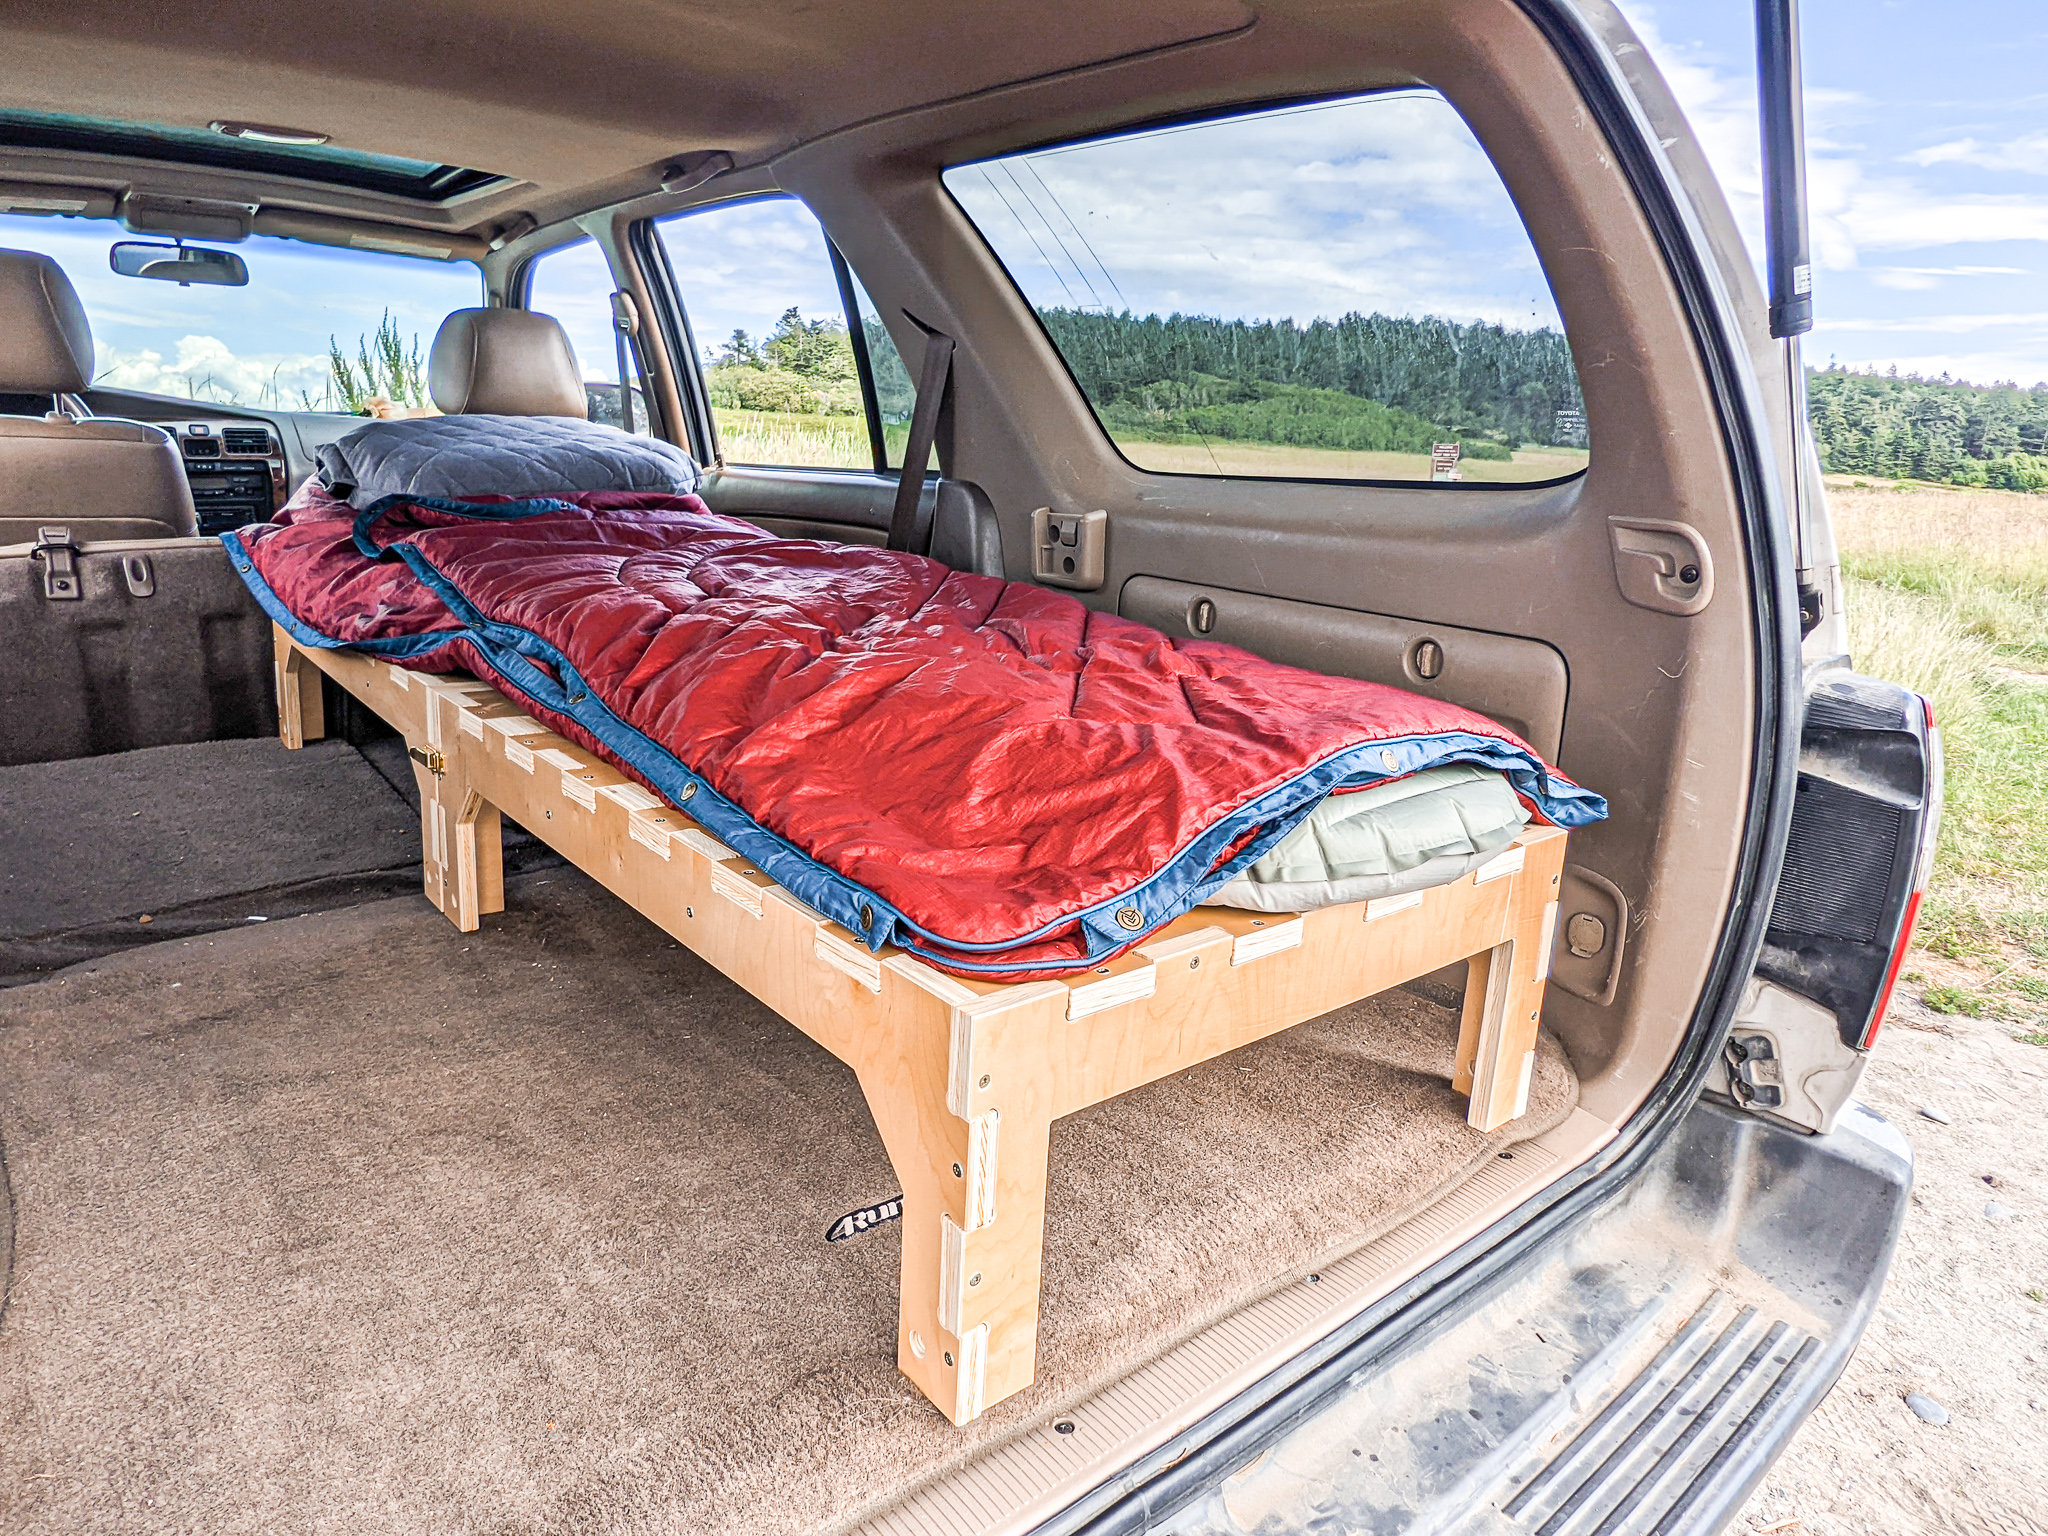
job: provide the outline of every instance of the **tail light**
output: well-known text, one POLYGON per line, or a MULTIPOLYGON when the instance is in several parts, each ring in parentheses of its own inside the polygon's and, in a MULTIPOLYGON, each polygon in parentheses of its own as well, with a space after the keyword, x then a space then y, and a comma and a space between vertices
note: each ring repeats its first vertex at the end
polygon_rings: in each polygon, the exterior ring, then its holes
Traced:
POLYGON ((1817 1001, 1834 1013, 1844 1043, 1861 1050, 1873 1045, 1910 942, 1933 862, 1941 800, 1941 745, 1930 702, 1903 686, 1836 671, 1819 678, 1809 691, 1793 820, 1758 974, 1817 1001))

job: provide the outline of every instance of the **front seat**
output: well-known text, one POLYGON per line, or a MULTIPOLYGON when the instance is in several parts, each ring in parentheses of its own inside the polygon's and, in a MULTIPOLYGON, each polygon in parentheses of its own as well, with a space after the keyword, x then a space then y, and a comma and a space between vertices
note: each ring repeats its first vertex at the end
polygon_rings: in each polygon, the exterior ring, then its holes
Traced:
POLYGON ((553 317, 537 312, 503 308, 476 308, 454 311, 442 322, 429 353, 428 386, 436 407, 448 415, 552 416, 588 419, 587 395, 573 349, 563 328, 553 317))
POLYGON ((169 432, 139 422, 67 413, 62 397, 76 396, 89 386, 95 350, 88 320, 72 284, 55 261, 38 253, 0 249, 0 393, 51 396, 55 411, 42 417, 0 415, 0 545, 37 542, 44 527, 63 527, 75 541, 186 537, 198 533, 194 505, 178 448, 169 432))

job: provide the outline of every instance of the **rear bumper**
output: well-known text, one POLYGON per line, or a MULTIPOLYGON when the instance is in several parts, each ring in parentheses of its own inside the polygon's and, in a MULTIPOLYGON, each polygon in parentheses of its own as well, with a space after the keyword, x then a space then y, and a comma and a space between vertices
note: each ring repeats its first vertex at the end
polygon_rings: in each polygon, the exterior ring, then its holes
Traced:
POLYGON ((1256 1443, 1230 1436, 1138 1488, 1088 1527, 1089 1531, 1210 1536, 1314 1530, 1705 1536, 1722 1529, 1841 1372, 1874 1309, 1896 1245, 1913 1174, 1905 1138, 1874 1112, 1852 1105, 1830 1135, 1812 1137, 1703 1100, 1615 1195, 1579 1222, 1552 1233, 1456 1310, 1400 1334, 1398 1317, 1290 1392, 1292 1412, 1261 1415, 1268 1432, 1256 1443))

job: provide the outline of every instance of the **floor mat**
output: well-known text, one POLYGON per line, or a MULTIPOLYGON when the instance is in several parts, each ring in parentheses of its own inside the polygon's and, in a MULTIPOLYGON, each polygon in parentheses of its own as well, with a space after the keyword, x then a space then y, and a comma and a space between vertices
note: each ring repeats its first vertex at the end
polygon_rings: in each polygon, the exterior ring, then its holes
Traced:
MULTIPOLYGON (((893 1369, 896 1227, 827 1244, 827 1224, 896 1191, 851 1072, 578 874, 559 869, 512 882, 508 913, 463 936, 416 897, 156 945, 0 994, 0 1139, 13 1186, 14 1268, 0 1325, 0 1528, 103 1532, 808 1532, 827 1527, 1006 1434, 1388 1221, 1513 1138, 1474 1134, 1447 1082, 1456 1015, 1410 994, 1389 993, 1056 1124, 1039 1383, 965 1431, 949 1427, 893 1369)), ((1519 1137, 1557 1122, 1576 1098, 1571 1071, 1546 1043, 1519 1137)))
POLYGON ((335 898, 378 899, 416 888, 420 833, 416 814, 363 757, 343 742, 320 742, 290 753, 274 740, 238 740, 165 746, 84 759, 0 768, 0 977, 54 969, 123 945, 331 904, 335 898))

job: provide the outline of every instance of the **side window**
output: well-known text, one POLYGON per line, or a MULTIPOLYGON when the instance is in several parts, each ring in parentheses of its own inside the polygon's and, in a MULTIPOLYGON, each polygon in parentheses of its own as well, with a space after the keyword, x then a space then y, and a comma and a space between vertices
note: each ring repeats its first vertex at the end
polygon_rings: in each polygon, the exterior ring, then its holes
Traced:
POLYGON ((915 388, 871 301, 848 274, 855 310, 850 315, 831 250, 815 217, 794 199, 773 198, 704 208, 658 220, 655 225, 691 320, 723 459, 738 464, 876 469, 879 437, 889 466, 900 462, 915 388), (873 378, 875 401, 864 387, 863 372, 873 378))
POLYGON ((1589 459, 1583 401, 1556 307, 1524 227, 1484 151, 1448 101, 1430 91, 1401 91, 1153 130, 950 168, 943 179, 1034 307, 1112 441, 1140 469, 1177 473, 1347 480, 1543 481, 1579 472, 1589 459))
MULTIPOLYGON (((616 426, 625 426, 625 412, 620 393, 619 348, 610 299, 616 285, 600 246, 587 238, 538 255, 528 269, 526 309, 553 316, 565 329, 583 376, 590 419, 616 426)), ((651 429, 645 399, 635 378, 630 401, 633 430, 644 435, 651 429)), ((637 372, 629 353, 626 371, 637 372)))

